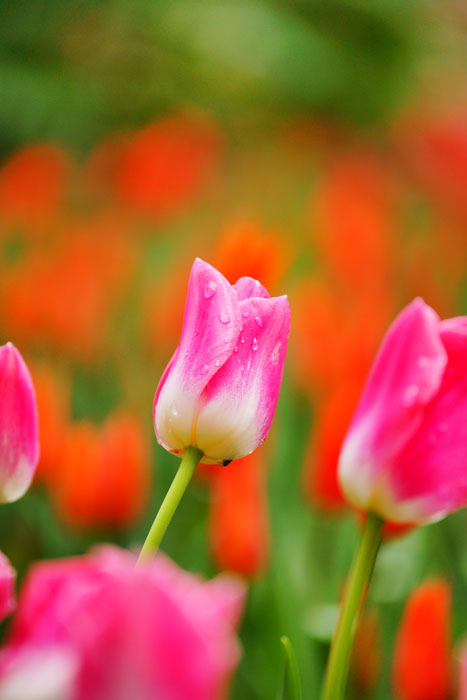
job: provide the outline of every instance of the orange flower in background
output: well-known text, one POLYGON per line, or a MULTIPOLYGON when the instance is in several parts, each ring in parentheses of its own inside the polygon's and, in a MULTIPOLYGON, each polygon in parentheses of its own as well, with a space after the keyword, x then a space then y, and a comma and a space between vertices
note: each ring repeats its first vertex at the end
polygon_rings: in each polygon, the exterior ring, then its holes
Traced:
POLYGON ((167 116, 145 127, 131 138, 119 159, 116 180, 116 198, 139 214, 160 217, 165 217, 173 214, 190 202, 213 173, 218 165, 223 147, 223 140, 216 125, 206 118, 187 116, 167 116))
POLYGON ((373 609, 363 613, 359 621, 356 633, 352 658, 352 664, 351 669, 353 684, 360 698, 361 695, 367 695, 373 691, 381 675, 383 667, 383 648, 381 622, 377 609, 373 609))
POLYGON ((0 219, 3 224, 26 227, 28 233, 35 233, 39 229, 47 225, 63 206, 71 165, 68 157, 58 146, 51 144, 37 144, 22 149, 13 154, 0 171, 0 219))
POLYGON ((348 508, 337 480, 337 466, 340 450, 360 394, 361 384, 349 382, 336 385, 327 397, 320 403, 316 418, 303 474, 305 492, 312 503, 325 510, 336 511, 348 508))
POLYGON ((232 222, 226 225, 221 232, 211 259, 212 264, 233 284, 242 276, 248 276, 259 280, 268 290, 273 291, 279 284, 290 266, 291 260, 291 252, 290 247, 283 235, 277 231, 265 229, 258 220, 247 218, 232 222))
POLYGON ((60 471, 70 417, 70 387, 61 381, 50 365, 43 364, 31 367, 38 411, 39 427, 40 456, 35 479, 45 483, 50 483, 56 478, 60 471))
POLYGON ((428 115, 424 113, 410 117, 399 124, 395 130, 394 139, 397 148, 412 175, 427 192, 444 207, 460 216, 467 223, 467 128, 466 124, 467 110, 463 108, 443 113, 428 115))
POLYGON ((393 185, 390 180, 387 163, 384 167, 372 155, 362 152, 342 156, 325 169, 311 200, 311 224, 318 251, 339 284, 343 284, 345 289, 367 293, 374 289, 387 289, 390 277, 391 239, 395 221, 393 185))
POLYGON ((269 551, 269 529, 266 497, 265 474, 265 448, 259 448, 247 457, 233 461, 228 468, 222 467, 211 472, 212 502, 209 517, 209 537, 212 554, 219 568, 237 573, 250 578, 257 576, 263 571, 266 565, 269 551))
POLYGON ((447 581, 441 579, 424 582, 413 592, 406 604, 395 645, 392 673, 393 685, 398 700, 449 700, 452 692, 452 670, 450 628, 451 590, 447 581))
POLYGON ((338 349, 338 340, 342 326, 342 309, 333 293, 324 283, 317 280, 307 279, 299 283, 292 292, 290 296, 292 315, 294 322, 291 328, 291 349, 294 354, 294 361, 292 365, 299 386, 307 389, 320 390, 329 386, 333 381, 338 369, 339 356, 338 349))
POLYGON ((115 305, 127 283, 136 258, 135 243, 129 240, 115 219, 103 216, 68 227, 53 249, 32 252, 13 266, 5 270, 0 283, 0 312, 5 329, 12 336, 27 342, 53 344, 78 359, 86 360, 93 359, 102 347, 108 328, 111 314, 115 305))
POLYGON ((63 454, 61 473, 50 487, 58 510, 62 518, 71 525, 80 528, 120 528, 128 525, 140 516, 145 506, 149 488, 149 458, 146 439, 139 422, 131 415, 121 412, 110 416, 101 428, 87 421, 73 424, 69 429, 63 454))

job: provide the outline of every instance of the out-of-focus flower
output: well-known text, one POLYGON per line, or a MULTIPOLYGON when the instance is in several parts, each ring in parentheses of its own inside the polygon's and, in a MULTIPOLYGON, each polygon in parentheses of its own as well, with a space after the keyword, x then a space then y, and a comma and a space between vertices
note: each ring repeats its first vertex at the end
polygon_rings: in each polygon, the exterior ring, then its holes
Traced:
POLYGON ((41 364, 31 368, 35 390, 38 413, 40 448, 40 457, 35 478, 40 481, 50 484, 58 475, 61 468, 67 432, 70 419, 70 388, 63 382, 59 378, 50 365, 41 364))
POLYGON ((222 231, 213 255, 213 265, 233 284, 243 274, 255 279, 261 280, 266 288, 274 290, 281 281, 290 263, 291 254, 289 246, 280 232, 265 230, 259 221, 252 219, 242 219, 226 225, 222 231))
POLYGON ((212 502, 209 521, 209 536, 212 553, 220 569, 231 571, 247 577, 257 576, 263 571, 266 564, 269 548, 269 533, 265 485, 265 462, 263 450, 261 447, 250 455, 235 462, 229 469, 217 468, 212 480, 212 502))
POLYGON ((390 267, 390 240, 394 217, 393 194, 387 167, 382 167, 377 159, 366 153, 360 152, 341 157, 324 171, 322 181, 312 199, 312 227, 318 249, 337 282, 348 290, 380 289, 387 286, 390 267))
POLYGON ((145 437, 139 422, 133 416, 120 412, 110 416, 102 428, 85 421, 73 424, 67 432, 62 458, 60 471, 49 484, 54 500, 63 519, 76 527, 122 527, 135 520, 143 511, 149 489, 149 459, 145 437))
POLYGON ((359 698, 362 695, 367 695, 373 691, 381 675, 383 666, 383 654, 381 621, 377 610, 373 609, 363 614, 359 621, 355 638, 351 669, 353 682, 359 698))
POLYGON ((223 576, 206 583, 183 571, 162 555, 137 568, 133 554, 109 547, 94 551, 87 557, 35 564, 29 575, 19 599, 18 608, 7 645, 0 660, 0 699, 5 700, 21 697, 30 700, 44 697, 38 683, 44 674, 40 668, 55 668, 55 674, 46 674, 50 685, 54 676, 60 679, 59 690, 47 696, 59 700, 152 700, 157 697, 166 700, 221 700, 225 695, 229 678, 239 658, 239 648, 233 632, 243 605, 243 587, 236 581, 223 576), (23 688, 23 695, 12 695, 11 688, 23 688))
POLYGON ((452 697, 452 676, 450 626, 451 592, 449 585, 445 580, 432 580, 421 584, 412 594, 407 602, 397 636, 394 654, 392 673, 394 689, 398 700, 447 700, 452 697))
POLYGON ((372 369, 342 448, 339 463, 339 480, 348 500, 357 507, 397 522, 421 523, 437 519, 467 503, 467 482, 465 478, 465 454, 467 442, 467 375, 465 371, 467 356, 467 317, 462 317, 440 321, 436 313, 418 298, 401 312, 388 331, 372 369))
POLYGON ((361 387, 357 382, 348 382, 337 385, 321 403, 312 435, 305 465, 304 478, 304 484, 307 495, 314 504, 326 510, 337 511, 346 507, 346 502, 338 482, 337 469, 339 455, 346 432, 351 420, 358 398, 361 387))
POLYGON ((126 284, 135 259, 134 247, 115 218, 104 215, 75 224, 70 224, 56 247, 46 253, 42 251, 34 252, 6 271, 0 282, 0 308, 5 326, 9 333, 26 341, 51 342, 72 355, 84 360, 94 358, 102 346, 112 309, 126 284))
POLYGON ((247 277, 240 278, 233 287, 214 267, 198 259, 194 262, 190 278, 183 327, 180 343, 165 371, 158 386, 154 402, 154 425, 158 440, 163 447, 176 454, 183 454, 186 447, 194 446, 203 452, 203 462, 223 463, 250 454, 266 437, 273 417, 279 393, 287 345, 290 322, 290 310, 286 296, 271 298, 259 282, 247 277))
POLYGON ((4 165, 0 172, 0 219, 3 225, 24 226, 29 233, 35 233, 37 229, 47 225, 58 212, 63 204, 67 180, 70 170, 69 160, 65 153, 56 145, 48 144, 37 144, 14 153, 4 165))
POLYGON ((467 139, 466 114, 465 109, 446 113, 413 116, 398 125, 395 134, 395 142, 400 154, 407 164, 411 172, 426 190, 448 210, 457 212, 465 222, 467 218, 467 139))
POLYGON ((37 408, 33 385, 29 371, 21 355, 11 342, 0 347, 0 503, 15 501, 23 495, 31 483, 39 457, 38 426, 37 408))
POLYGON ((15 572, 6 556, 0 550, 0 622, 15 609, 15 598, 14 591, 16 576, 15 572))
POLYGON ((135 135, 124 149, 119 161, 116 182, 116 195, 119 200, 140 214, 161 217, 171 215, 184 206, 194 197, 202 185, 214 171, 219 159, 222 148, 222 139, 215 124, 206 119, 184 116, 169 116, 149 125, 135 135))

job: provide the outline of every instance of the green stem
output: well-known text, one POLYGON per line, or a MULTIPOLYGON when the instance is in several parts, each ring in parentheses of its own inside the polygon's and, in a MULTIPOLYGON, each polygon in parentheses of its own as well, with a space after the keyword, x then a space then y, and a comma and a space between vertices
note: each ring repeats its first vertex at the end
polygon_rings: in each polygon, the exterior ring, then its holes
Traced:
POLYGON ((145 560, 152 557, 157 551, 161 541, 180 502, 199 462, 204 455, 197 447, 187 447, 181 462, 171 485, 161 505, 152 525, 141 550, 138 560, 138 564, 145 560))
POLYGON ((384 522, 380 517, 372 513, 368 513, 358 549, 350 571, 345 596, 341 606, 340 617, 331 647, 321 700, 342 700, 348 673, 350 656, 355 636, 359 612, 365 596, 381 541, 384 522))

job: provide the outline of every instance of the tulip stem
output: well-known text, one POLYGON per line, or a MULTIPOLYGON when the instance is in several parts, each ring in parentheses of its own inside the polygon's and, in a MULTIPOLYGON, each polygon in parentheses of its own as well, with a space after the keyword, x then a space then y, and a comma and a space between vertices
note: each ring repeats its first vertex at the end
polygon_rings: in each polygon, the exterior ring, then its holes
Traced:
POLYGON ((351 568, 341 609, 338 623, 334 636, 329 657, 321 700, 341 700, 344 693, 349 666, 350 657, 353 646, 357 625, 360 610, 363 604, 381 542, 384 522, 380 517, 372 513, 368 513, 358 549, 351 568))
POLYGON ((157 551, 165 533, 193 475, 195 470, 203 455, 203 454, 197 447, 187 447, 172 483, 160 507, 151 527, 141 550, 138 560, 138 564, 152 557, 157 551))

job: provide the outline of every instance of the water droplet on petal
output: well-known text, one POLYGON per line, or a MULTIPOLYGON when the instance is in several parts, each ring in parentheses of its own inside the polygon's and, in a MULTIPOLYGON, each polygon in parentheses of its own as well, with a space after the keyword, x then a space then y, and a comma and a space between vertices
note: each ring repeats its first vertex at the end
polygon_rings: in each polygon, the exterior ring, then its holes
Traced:
POLYGON ((243 311, 242 314, 243 318, 246 318, 244 319, 248 318, 249 315, 247 311, 243 311))
POLYGON ((252 350, 255 351, 258 349, 258 342, 256 338, 254 338, 252 344, 252 350))
POLYGON ((206 284, 204 291, 204 296, 207 300, 208 299, 212 297, 216 294, 217 290, 217 284, 213 279, 206 284))
POLYGON ((218 367, 220 366, 220 361, 218 360, 215 361, 215 366, 218 367))
POLYGON ((226 336, 226 338, 224 338, 224 342, 226 345, 229 341, 229 340, 226 336))
POLYGON ((204 364, 201 370, 201 374, 207 374, 209 371, 209 366, 208 364, 204 364))
POLYGON ((258 316, 256 316, 255 319, 255 321, 259 327, 262 327, 263 325, 262 319, 258 316))
POLYGON ((410 384, 405 390, 402 399, 403 404, 407 407, 411 407, 415 404, 420 393, 420 387, 414 384, 410 384))
POLYGON ((230 316, 225 312, 221 312, 218 317, 220 322, 224 324, 228 324, 230 321, 230 316))
POLYGON ((234 352, 237 353, 238 353, 239 349, 238 346, 235 346, 234 348, 234 352))
POLYGON ((175 404, 173 404, 171 408, 171 415, 174 417, 178 417, 179 413, 179 412, 175 404))
POLYGON ((240 342, 243 343, 245 342, 245 340, 243 336, 240 338, 240 342))

